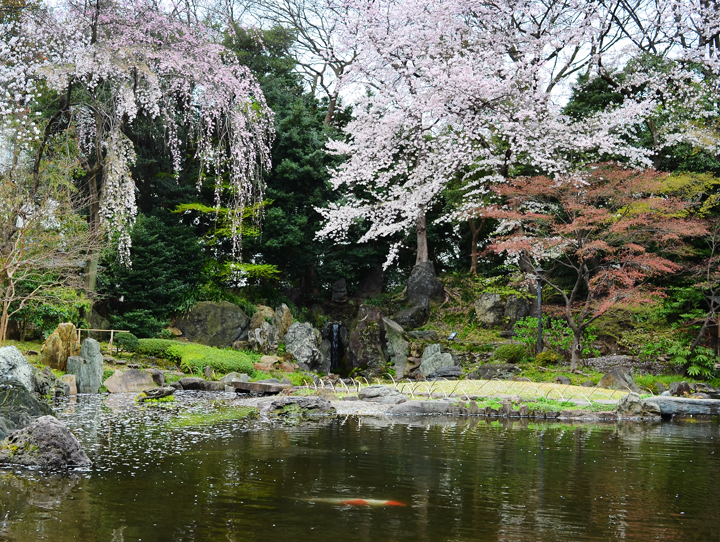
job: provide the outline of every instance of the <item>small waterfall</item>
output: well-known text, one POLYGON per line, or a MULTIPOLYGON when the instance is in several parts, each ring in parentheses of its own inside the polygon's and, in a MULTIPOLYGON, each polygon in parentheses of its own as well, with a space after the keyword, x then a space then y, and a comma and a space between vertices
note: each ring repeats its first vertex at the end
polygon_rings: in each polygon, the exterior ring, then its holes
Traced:
POLYGON ((338 367, 341 358, 340 329, 340 323, 331 323, 330 344, 331 371, 336 371, 338 367))

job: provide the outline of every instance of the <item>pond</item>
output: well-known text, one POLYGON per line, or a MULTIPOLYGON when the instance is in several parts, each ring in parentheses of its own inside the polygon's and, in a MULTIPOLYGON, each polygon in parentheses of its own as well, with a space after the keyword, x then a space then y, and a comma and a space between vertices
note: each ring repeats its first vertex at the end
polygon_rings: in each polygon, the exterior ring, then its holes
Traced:
POLYGON ((130 401, 110 396, 104 405, 99 398, 81 398, 78 404, 63 403, 58 415, 74 430, 94 463, 90 470, 61 476, 21 470, 0 470, 0 540, 51 542, 206 541, 312 540, 325 541, 603 541, 620 539, 705 541, 718 539, 720 528, 720 428, 715 423, 686 423, 599 425, 534 424, 466 418, 327 418, 313 424, 281 425, 262 420, 225 418, 212 426, 178 422, 179 416, 200 408, 232 413, 230 397, 213 402, 204 394, 185 392, 172 412, 154 406, 142 410, 130 401), (357 498, 396 501, 395 506, 367 506, 340 504, 357 498))

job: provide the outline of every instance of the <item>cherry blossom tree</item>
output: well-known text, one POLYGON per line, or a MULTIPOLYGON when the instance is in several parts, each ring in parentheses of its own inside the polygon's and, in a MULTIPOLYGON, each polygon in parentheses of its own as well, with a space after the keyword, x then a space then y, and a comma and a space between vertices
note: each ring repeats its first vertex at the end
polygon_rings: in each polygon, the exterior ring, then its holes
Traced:
MULTIPOLYGON (((176 173, 182 168, 186 143, 201 163, 199 183, 206 177, 213 178, 217 207, 222 203, 229 209, 234 254, 240 255, 243 209, 257 207, 263 196, 261 169, 270 167, 270 147, 273 137, 273 118, 255 78, 219 42, 219 37, 205 27, 189 25, 160 10, 154 2, 142 0, 99 0, 91 3, 68 1, 24 15, 10 41, 0 44, 0 121, 19 153, 31 155, 36 185, 39 181, 39 167, 50 139, 59 132, 72 131, 79 141, 84 175, 82 181, 90 199, 89 220, 92 229, 119 231, 121 258, 129 262, 129 230, 136 216, 135 189, 131 171, 136 151, 128 135, 136 118, 143 116, 161 121, 176 173), (47 118, 35 119, 41 101, 52 114, 47 118)), ((94 253, 87 273, 93 290, 98 256, 94 253)))
POLYGON ((651 170, 626 169, 615 164, 599 164, 569 178, 527 177, 515 178, 497 188, 506 202, 485 209, 486 215, 500 221, 500 233, 487 250, 517 260, 522 257, 540 279, 559 295, 564 306, 564 315, 573 333, 570 369, 575 370, 579 367, 584 332, 591 323, 614 307, 641 303, 662 293, 647 286, 648 279, 681 270, 676 257, 689 254, 686 240, 707 234, 707 229, 701 221, 688 216, 689 203, 673 196, 662 195, 665 175, 651 170), (549 266, 543 274, 539 270, 541 266, 549 266))
MULTIPOLYGON (((355 16, 346 18, 344 41, 357 50, 357 58, 343 81, 368 90, 355 100, 355 117, 345 130, 347 139, 330 143, 331 150, 348 158, 333 174, 332 185, 346 193, 344 202, 322 211, 328 222, 319 235, 341 240, 352 224, 362 221, 368 226, 362 241, 417 231, 417 262, 428 260, 425 211, 438 198, 449 181, 459 175, 467 180, 467 196, 457 216, 479 207, 491 188, 520 166, 551 175, 566 174, 589 156, 606 153, 624 156, 635 162, 648 163, 647 152, 626 143, 648 104, 625 104, 621 115, 600 113, 577 122, 563 115, 553 96, 555 89, 616 43, 607 31, 607 15, 597 3, 569 1, 548 3, 532 0, 505 0, 493 3, 474 0, 445 0, 429 3, 418 0, 354 1, 355 16)), ((388 263, 399 248, 394 245, 388 263)))

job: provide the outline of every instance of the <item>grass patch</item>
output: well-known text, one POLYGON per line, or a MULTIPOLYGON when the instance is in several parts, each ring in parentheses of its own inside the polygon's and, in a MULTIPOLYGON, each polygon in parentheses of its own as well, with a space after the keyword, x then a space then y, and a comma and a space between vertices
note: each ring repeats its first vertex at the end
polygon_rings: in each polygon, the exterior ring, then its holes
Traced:
POLYGON ((657 393, 657 384, 659 383, 663 384, 665 388, 669 388, 671 383, 685 381, 689 383, 698 383, 703 381, 686 376, 678 375, 634 375, 634 379, 635 381, 641 389, 650 390, 654 393, 657 393))
POLYGON ((207 426, 220 423, 255 417, 258 411, 252 407, 223 407, 207 412, 195 412, 184 414, 170 421, 169 426, 175 429, 182 429, 186 428, 207 426))
POLYGON ((227 373, 234 372, 245 373, 253 377, 255 372, 253 364, 259 361, 260 355, 254 352, 238 351, 230 349, 220 349, 193 343, 182 343, 176 342, 166 350, 167 358, 178 363, 182 370, 186 372, 202 375, 204 367, 208 366, 217 373, 227 373))
POLYGON ((291 382, 293 386, 302 386, 306 384, 312 384, 314 378, 310 374, 299 372, 290 373, 280 372, 274 372, 270 373, 261 371, 255 371, 255 373, 251 380, 252 381, 265 380, 271 378, 276 378, 282 381, 285 378, 291 382))
POLYGON ((139 339, 135 353, 139 355, 154 357, 165 358, 167 350, 172 346, 179 344, 178 341, 166 339, 139 339))

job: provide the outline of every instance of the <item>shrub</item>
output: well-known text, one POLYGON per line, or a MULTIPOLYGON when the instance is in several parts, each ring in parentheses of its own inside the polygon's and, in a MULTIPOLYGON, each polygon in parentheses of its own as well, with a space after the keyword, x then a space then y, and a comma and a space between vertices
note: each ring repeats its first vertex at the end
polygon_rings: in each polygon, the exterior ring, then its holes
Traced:
POLYGON ((150 310, 142 309, 135 309, 127 312, 121 315, 115 315, 111 317, 112 326, 116 329, 125 329, 138 336, 145 337, 152 337, 156 335, 167 325, 166 321, 157 319, 150 310))
POLYGON ((139 340, 134 334, 130 333, 119 333, 115 338, 115 344, 119 352, 121 350, 129 352, 135 352, 139 345, 139 340))
POLYGON ((259 354, 227 349, 220 349, 192 343, 182 343, 169 341, 173 344, 166 349, 166 358, 179 364, 183 371, 201 374, 205 366, 209 366, 213 370, 220 373, 238 372, 245 373, 251 376, 255 373, 253 363, 259 361, 259 354))
POLYGON ((561 360, 558 354, 550 350, 546 350, 540 353, 535 357, 535 361, 539 366, 552 365, 556 364, 561 360))
POLYGON ((177 341, 162 339, 139 339, 139 343, 137 348, 136 353, 147 356, 165 358, 167 349, 171 346, 178 344, 177 341))
POLYGON ((526 348, 520 344, 505 344, 497 348, 493 355, 493 358, 508 363, 519 363, 525 360, 528 355, 526 348))
POLYGON ((171 330, 167 328, 164 328, 158 332, 155 338, 162 339, 170 340, 174 338, 175 336, 171 330))

